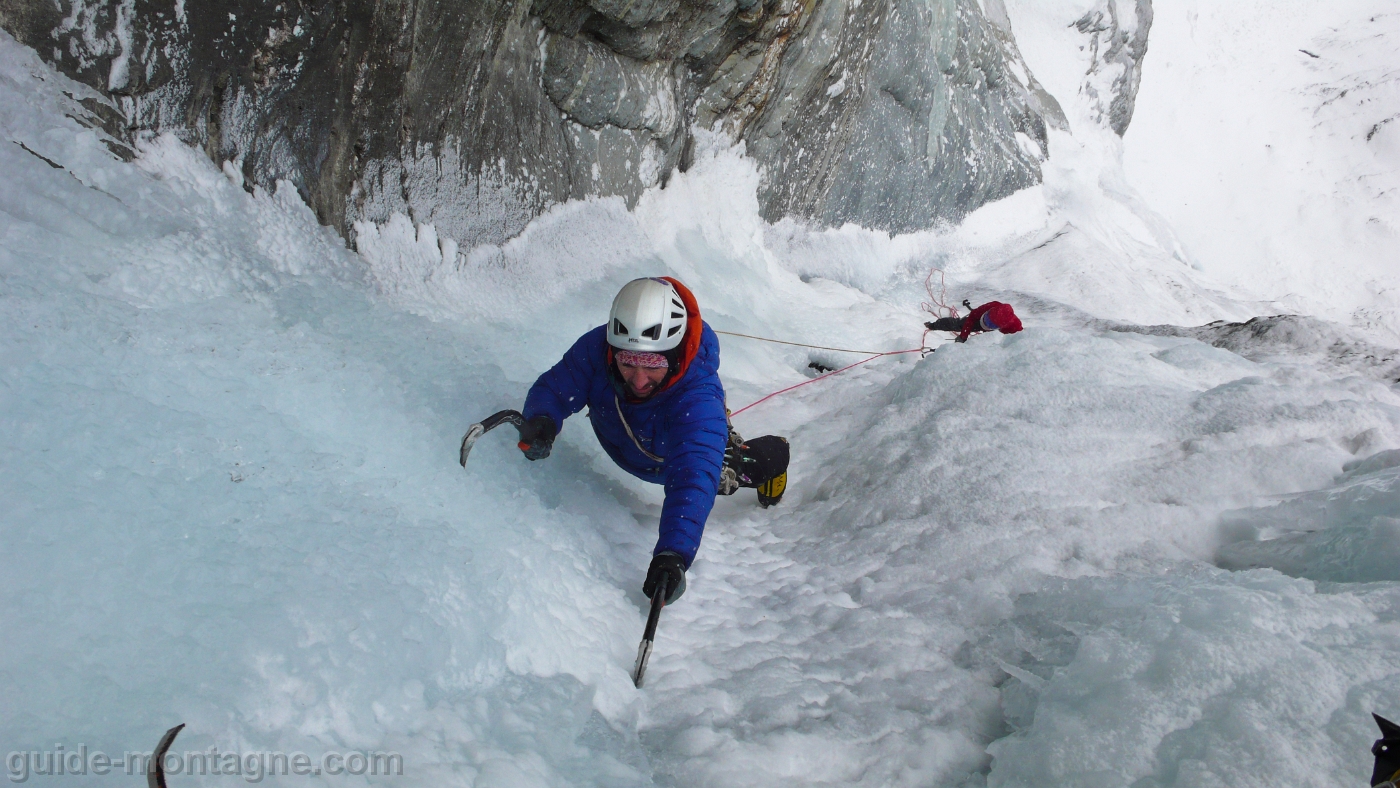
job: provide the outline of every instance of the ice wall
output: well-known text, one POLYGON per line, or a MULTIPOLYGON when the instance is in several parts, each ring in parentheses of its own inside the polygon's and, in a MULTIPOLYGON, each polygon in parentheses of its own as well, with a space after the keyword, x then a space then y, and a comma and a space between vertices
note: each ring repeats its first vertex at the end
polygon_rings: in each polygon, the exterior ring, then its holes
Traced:
MULTIPOLYGON (((1356 559, 1390 545, 1400 405, 1394 382, 1334 350, 1356 331, 1320 321, 1278 322, 1274 331, 1126 331, 1104 315, 1174 322, 1250 309, 1249 301, 1203 284, 1100 179, 1102 160, 1069 145, 1042 185, 985 208, 955 230, 894 236, 852 227, 822 231, 761 219, 761 174, 720 136, 698 136, 692 168, 637 199, 598 198, 555 205, 508 243, 462 247, 408 216, 361 226, 362 254, 349 253, 287 186, 247 193, 241 174, 168 137, 144 141, 130 165, 107 146, 91 94, 0 37, 0 312, 0 500, 0 740, 27 751, 80 742, 114 752, 148 747, 166 726, 186 721, 179 748, 396 751, 405 755, 405 784, 493 786, 1047 785, 1359 784, 1369 772, 1370 713, 1400 710, 1396 582, 1356 559), (455 462, 466 423, 519 402, 528 383, 601 315, 618 286, 634 276, 671 272, 691 285, 715 328, 837 347, 885 350, 918 346, 925 279, 934 263, 947 267, 950 298, 1013 300, 1028 329, 874 362, 761 405, 735 419, 744 435, 780 433, 793 439, 792 486, 780 507, 760 511, 747 495, 718 502, 684 599, 665 613, 645 692, 627 678, 644 614, 639 588, 661 501, 659 492, 616 471, 581 424, 568 423, 550 460, 527 464, 504 435, 481 441, 466 473, 455 462)), ((803 381, 839 353, 723 337, 721 374, 733 405, 803 381)), ((268 779, 272 785, 345 785, 345 777, 268 779)), ((183 778, 176 784, 230 784, 236 777, 183 778)))

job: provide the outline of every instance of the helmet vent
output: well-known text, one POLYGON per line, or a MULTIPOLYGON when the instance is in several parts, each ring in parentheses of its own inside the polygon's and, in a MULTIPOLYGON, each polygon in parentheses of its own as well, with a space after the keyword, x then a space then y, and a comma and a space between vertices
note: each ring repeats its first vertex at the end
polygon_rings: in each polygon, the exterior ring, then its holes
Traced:
POLYGON ((628 335, 628 331, 626 327, 620 320, 614 319, 614 335, 628 335))
POLYGON ((642 336, 654 340, 660 339, 662 324, 657 324, 643 331, 642 332, 642 336))
POLYGON ((667 333, 667 337, 674 336, 681 328, 681 326, 673 326, 667 333))
POLYGON ((685 317, 685 315, 680 313, 673 313, 669 316, 673 319, 680 319, 685 317))

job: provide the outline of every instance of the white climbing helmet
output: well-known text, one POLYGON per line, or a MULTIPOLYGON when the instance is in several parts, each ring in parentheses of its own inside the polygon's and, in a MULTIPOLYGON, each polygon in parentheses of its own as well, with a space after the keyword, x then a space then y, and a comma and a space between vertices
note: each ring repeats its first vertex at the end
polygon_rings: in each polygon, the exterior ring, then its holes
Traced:
POLYGON ((659 353, 676 348, 683 341, 687 319, 687 313, 680 295, 671 283, 659 278, 643 278, 631 281, 620 290, 612 305, 607 330, 607 342, 615 348, 643 352, 659 353))

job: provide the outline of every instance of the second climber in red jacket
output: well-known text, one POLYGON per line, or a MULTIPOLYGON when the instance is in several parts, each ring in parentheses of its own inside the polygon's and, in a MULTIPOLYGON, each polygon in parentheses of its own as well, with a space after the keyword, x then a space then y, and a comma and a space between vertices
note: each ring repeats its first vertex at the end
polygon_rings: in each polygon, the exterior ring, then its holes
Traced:
POLYGON ((965 342, 972 333, 996 330, 1004 334, 1016 333, 1022 330, 1022 325, 1011 306, 1002 302, 992 301, 975 308, 965 317, 946 317, 933 322, 928 322, 924 324, 930 330, 958 332, 957 342, 965 342))

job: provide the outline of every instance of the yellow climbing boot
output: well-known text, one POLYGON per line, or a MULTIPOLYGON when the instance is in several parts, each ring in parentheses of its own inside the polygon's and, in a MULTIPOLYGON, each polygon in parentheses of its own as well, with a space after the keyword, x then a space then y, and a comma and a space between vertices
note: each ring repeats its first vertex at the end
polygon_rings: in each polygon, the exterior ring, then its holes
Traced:
POLYGON ((779 503, 785 491, 788 473, 784 472, 757 487, 758 500, 761 507, 766 508, 779 503))

